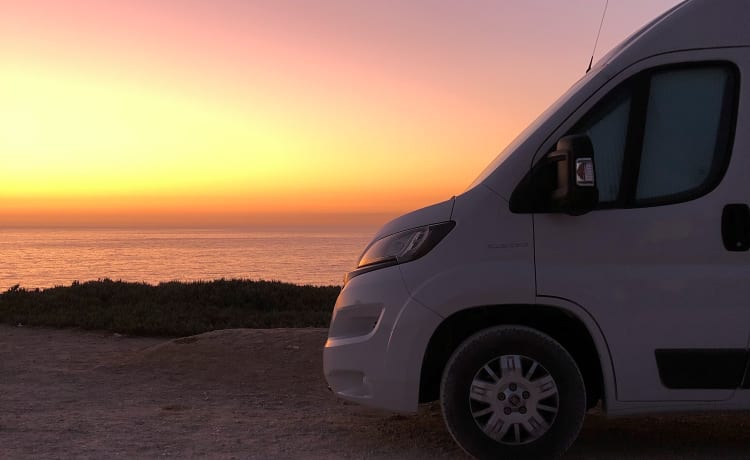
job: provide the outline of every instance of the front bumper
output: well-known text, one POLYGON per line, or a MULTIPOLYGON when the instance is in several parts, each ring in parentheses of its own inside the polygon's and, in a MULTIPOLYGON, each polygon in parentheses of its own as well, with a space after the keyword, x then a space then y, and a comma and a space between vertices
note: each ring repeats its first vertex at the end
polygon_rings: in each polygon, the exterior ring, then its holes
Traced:
POLYGON ((401 412, 413 412, 417 410, 422 360, 430 337, 443 318, 412 299, 404 283, 399 267, 394 266, 359 275, 348 282, 340 294, 335 305, 328 338, 324 350, 324 375, 333 392, 341 398, 374 407, 401 412))

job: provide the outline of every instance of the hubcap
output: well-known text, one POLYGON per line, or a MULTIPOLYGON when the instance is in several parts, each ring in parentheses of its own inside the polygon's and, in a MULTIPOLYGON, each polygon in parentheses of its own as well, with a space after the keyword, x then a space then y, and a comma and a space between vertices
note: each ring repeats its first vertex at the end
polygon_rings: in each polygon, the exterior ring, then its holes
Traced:
POLYGON ((503 355, 488 362, 474 375, 469 396, 471 412, 477 426, 488 436, 500 443, 512 445, 524 444, 534 441, 546 433, 552 425, 559 408, 558 388, 553 377, 539 362, 522 355, 503 355))

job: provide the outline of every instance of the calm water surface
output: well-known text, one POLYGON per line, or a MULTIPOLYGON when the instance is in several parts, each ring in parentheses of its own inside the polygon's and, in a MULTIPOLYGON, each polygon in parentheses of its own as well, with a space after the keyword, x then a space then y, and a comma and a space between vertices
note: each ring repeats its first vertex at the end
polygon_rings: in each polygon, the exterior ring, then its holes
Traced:
POLYGON ((345 231, 331 231, 309 230, 255 231, 231 229, 0 229, 0 291, 16 284, 29 288, 68 285, 75 280, 82 281, 105 278, 154 283, 172 280, 210 280, 220 278, 240 278, 277 280, 301 284, 340 285, 345 272, 351 270, 361 252, 374 233, 374 229, 345 231))

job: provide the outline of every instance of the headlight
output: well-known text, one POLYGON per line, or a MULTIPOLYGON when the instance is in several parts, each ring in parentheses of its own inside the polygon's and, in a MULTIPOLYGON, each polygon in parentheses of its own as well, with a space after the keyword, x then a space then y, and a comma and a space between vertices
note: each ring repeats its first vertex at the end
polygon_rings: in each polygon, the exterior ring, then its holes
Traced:
POLYGON ((438 244, 455 226, 455 222, 450 221, 407 230, 384 237, 372 243, 365 251, 358 263, 358 269, 381 264, 394 264, 407 262, 423 256, 438 244))

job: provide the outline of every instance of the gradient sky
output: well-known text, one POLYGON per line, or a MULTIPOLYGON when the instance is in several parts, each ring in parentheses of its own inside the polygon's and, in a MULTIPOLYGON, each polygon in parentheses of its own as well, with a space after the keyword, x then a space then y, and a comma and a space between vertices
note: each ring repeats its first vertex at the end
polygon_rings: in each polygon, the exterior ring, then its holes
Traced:
MULTIPOLYGON (((464 1, 244 0, 121 0, 114 2, 94 0, 0 0, 0 225, 137 225, 144 224, 221 225, 373 223, 460 193, 495 155, 528 123, 585 72, 605 2, 597 0, 464 1)), ((596 57, 679 0, 611 0, 596 57)))

